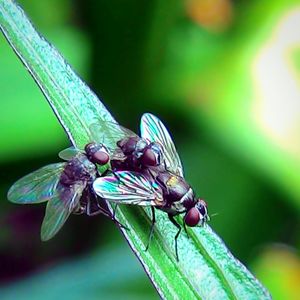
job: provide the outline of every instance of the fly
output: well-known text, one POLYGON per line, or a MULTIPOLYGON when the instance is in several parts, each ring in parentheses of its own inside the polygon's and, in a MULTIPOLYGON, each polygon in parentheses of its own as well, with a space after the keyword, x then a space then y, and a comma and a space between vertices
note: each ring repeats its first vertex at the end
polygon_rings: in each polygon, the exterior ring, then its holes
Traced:
POLYGON ((62 151, 59 155, 68 162, 56 163, 45 166, 31 173, 20 179, 12 186, 8 192, 8 199, 12 202, 22 204, 29 204, 47 202, 46 212, 41 229, 41 239, 45 241, 50 239, 59 231, 70 215, 71 213, 93 215, 100 213, 104 214, 112 218, 108 211, 101 207, 95 199, 96 197, 92 189, 92 185, 98 173, 96 164, 102 166, 108 163, 109 159, 109 155, 107 149, 101 144, 91 143, 85 146, 85 151, 81 151, 75 148, 62 151))
POLYGON ((111 162, 112 172, 108 175, 97 178, 92 185, 95 193, 102 198, 111 202, 119 204, 131 204, 143 206, 150 206, 152 211, 152 223, 147 248, 152 237, 155 223, 155 208, 159 209, 167 213, 170 220, 178 229, 175 238, 175 250, 177 261, 178 259, 177 239, 181 231, 181 227, 174 217, 180 214, 184 214, 184 229, 186 225, 192 227, 203 224, 209 219, 207 211, 207 205, 205 201, 197 198, 191 186, 185 181, 184 177, 182 164, 171 137, 169 133, 161 121, 152 114, 147 113, 142 116, 140 128, 141 133, 141 137, 127 137, 118 141, 115 153, 119 152, 119 156, 111 156, 111 162))

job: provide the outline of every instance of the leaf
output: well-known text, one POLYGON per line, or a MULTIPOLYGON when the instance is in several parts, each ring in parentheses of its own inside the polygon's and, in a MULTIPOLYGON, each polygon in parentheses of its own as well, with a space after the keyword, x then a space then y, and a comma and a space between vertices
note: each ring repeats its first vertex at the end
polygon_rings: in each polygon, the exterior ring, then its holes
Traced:
MULTIPOLYGON (((57 150, 58 147, 66 144, 66 136, 53 114, 49 113, 49 107, 46 101, 40 101, 43 97, 38 89, 32 81, 31 77, 26 75, 26 71, 13 54, 7 42, 0 32, 0 46, 1 52, 0 67, 1 91, 0 112, 0 127, 6 129, 1 131, 0 135, 0 139, 6 142, 1 144, 0 153, 0 162, 4 163, 15 159, 22 160, 32 157, 36 158, 50 154, 57 150), (43 143, 43 152, 39 147, 43 143), (18 83, 17 88, 13 82, 18 83)), ((90 44, 84 33, 78 31, 74 28, 59 26, 55 25, 50 28, 45 29, 48 35, 54 40, 56 44, 68 57, 81 74, 87 75, 88 69, 86 62, 89 55, 90 44)), ((54 7, 58 5, 53 4, 54 7)))
MULTIPOLYGON (((137 207, 121 206, 117 212, 117 219, 130 230, 120 229, 148 275, 161 297, 165 299, 270 299, 271 297, 267 291, 243 265, 233 257, 222 241, 212 230, 208 225, 201 228, 189 229, 189 239, 184 232, 179 237, 178 246, 180 261, 176 262, 174 247, 174 237, 177 229, 170 223, 165 213, 157 211, 157 221, 153 238, 149 250, 145 251, 151 222, 148 211, 137 207)), ((114 121, 111 115, 95 95, 75 73, 53 46, 37 33, 20 7, 10 0, 0 0, 0 23, 2 31, 10 44, 38 84, 73 144, 82 148, 92 137, 88 126, 99 119, 114 121)), ((183 221, 178 218, 179 222, 183 221)))

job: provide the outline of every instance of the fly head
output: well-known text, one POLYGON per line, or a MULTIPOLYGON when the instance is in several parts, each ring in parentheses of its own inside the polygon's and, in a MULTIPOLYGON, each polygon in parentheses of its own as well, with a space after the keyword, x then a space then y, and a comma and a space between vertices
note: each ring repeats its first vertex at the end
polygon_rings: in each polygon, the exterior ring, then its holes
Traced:
POLYGON ((187 226, 193 227, 198 225, 198 224, 202 226, 204 223, 205 222, 209 220, 209 217, 207 211, 207 205, 205 201, 199 198, 195 205, 188 210, 184 218, 184 221, 187 226))
POLYGON ((85 146, 85 151, 89 160, 94 163, 99 165, 103 165, 107 164, 110 158, 109 157, 108 151, 104 145, 102 144, 98 144, 94 142, 90 143, 85 146))
POLYGON ((146 167, 157 166, 161 164, 162 160, 162 151, 161 146, 157 143, 153 142, 144 148, 143 153, 140 160, 142 165, 146 167))

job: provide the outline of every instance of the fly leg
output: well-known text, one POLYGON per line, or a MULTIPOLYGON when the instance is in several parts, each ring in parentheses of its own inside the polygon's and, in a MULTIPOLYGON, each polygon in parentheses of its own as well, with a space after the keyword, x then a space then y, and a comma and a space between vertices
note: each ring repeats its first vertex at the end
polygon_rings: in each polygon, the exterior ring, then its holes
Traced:
POLYGON ((120 227, 125 229, 128 230, 128 229, 125 225, 121 224, 117 219, 116 221, 115 215, 115 211, 114 209, 113 216, 110 211, 106 209, 101 207, 97 201, 97 209, 96 211, 92 211, 91 207, 91 203, 90 199, 87 203, 86 210, 86 214, 89 216, 95 216, 101 214, 102 214, 109 218, 114 222, 118 224, 120 227))
POLYGON ((79 205, 72 213, 76 215, 80 215, 86 212, 86 210, 84 206, 79 205))
MULTIPOLYGON (((89 216, 95 216, 101 214, 102 214, 111 219, 112 219, 111 213, 107 210, 103 208, 97 203, 97 210, 94 210, 93 212, 91 205, 91 201, 90 198, 87 202, 86 207, 86 214, 89 216)), ((95 200, 97 201, 96 198, 95 200)))
POLYGON ((115 203, 115 205, 113 209, 113 215, 112 216, 114 220, 115 218, 116 212, 118 207, 118 203, 115 203))
POLYGON ((186 224, 184 221, 183 224, 184 230, 188 238, 190 238, 190 237, 187 231, 186 224))
POLYGON ((92 216, 97 215, 101 213, 102 214, 106 216, 112 220, 112 221, 116 223, 122 228, 126 230, 129 230, 129 228, 124 225, 117 220, 114 215, 113 215, 108 211, 100 207, 99 206, 98 211, 94 212, 91 214, 88 215, 92 216))
POLYGON ((147 246, 146 245, 145 251, 147 251, 150 245, 150 241, 151 242, 154 230, 155 222, 156 222, 155 217, 155 212, 154 207, 151 206, 152 218, 152 222, 150 232, 148 237, 148 241, 147 246))
POLYGON ((113 213, 111 217, 111 219, 115 222, 121 227, 124 229, 129 230, 129 228, 119 222, 115 217, 117 208, 118 208, 118 204, 116 203, 113 209, 113 213))
POLYGON ((173 215, 169 214, 168 215, 169 219, 178 229, 178 231, 175 236, 175 250, 177 263, 179 260, 178 253, 177 240, 179 235, 181 231, 181 227, 179 223, 178 224, 176 220, 175 220, 173 215))

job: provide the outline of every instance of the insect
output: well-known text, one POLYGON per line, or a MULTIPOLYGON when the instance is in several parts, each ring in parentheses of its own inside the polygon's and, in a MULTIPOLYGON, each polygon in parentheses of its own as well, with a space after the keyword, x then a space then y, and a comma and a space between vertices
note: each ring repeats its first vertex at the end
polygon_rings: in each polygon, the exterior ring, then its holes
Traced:
MULTIPOLYGON (((156 142, 152 142, 142 137, 140 137, 130 130, 119 125, 119 124, 107 121, 98 120, 98 122, 91 125, 92 138, 98 143, 105 145, 110 156, 111 168, 113 171, 128 170, 133 170, 140 171, 147 168, 161 165, 162 161, 162 148, 160 144, 156 142)), ((72 151, 72 147, 67 150, 68 151, 72 151)))
POLYGON ((59 155, 63 159, 67 160, 67 162, 56 163, 45 166, 27 175, 19 180, 12 186, 8 192, 8 197, 9 201, 21 204, 27 204, 47 202, 46 212, 41 229, 41 240, 46 241, 53 237, 61 228, 71 213, 85 213, 88 215, 93 215, 101 213, 112 218, 110 214, 106 209, 99 205, 95 198, 96 197, 92 189, 92 184, 97 175, 97 164, 102 166, 108 163, 109 159, 109 155, 107 150, 103 145, 95 143, 90 143, 85 146, 85 151, 81 151, 75 148, 63 150, 59 155))
POLYGON ((120 169, 120 168, 141 170, 143 168, 158 166, 162 163, 162 149, 159 143, 153 142, 149 142, 146 140, 137 136, 130 136, 132 137, 125 138, 117 142, 118 150, 120 150, 115 153, 122 153, 124 156, 123 160, 121 160, 117 157, 112 156, 113 169, 120 169))
POLYGON ((185 214, 183 224, 192 227, 198 225, 202 225, 209 219, 207 211, 207 205, 204 200, 196 198, 193 190, 189 184, 185 181, 182 166, 180 159, 170 135, 161 121, 152 114, 147 113, 142 116, 140 128, 141 132, 141 138, 133 137, 127 137, 117 142, 117 144, 123 155, 123 159, 112 156, 111 159, 112 173, 98 178, 93 182, 93 189, 97 195, 111 202, 119 204, 131 204, 143 206, 150 206, 152 213, 152 223, 148 241, 147 250, 153 233, 155 221, 155 208, 159 209, 167 213, 170 220, 178 229, 175 238, 175 250, 177 261, 178 259, 177 239, 181 231, 181 227, 174 217, 180 214, 185 214))

